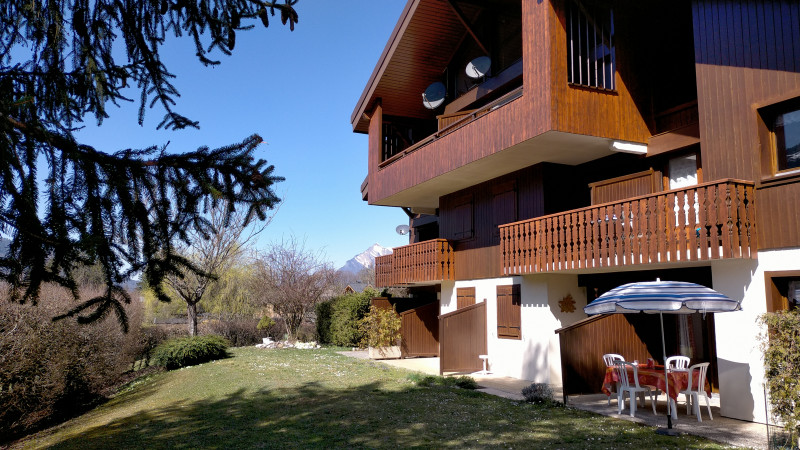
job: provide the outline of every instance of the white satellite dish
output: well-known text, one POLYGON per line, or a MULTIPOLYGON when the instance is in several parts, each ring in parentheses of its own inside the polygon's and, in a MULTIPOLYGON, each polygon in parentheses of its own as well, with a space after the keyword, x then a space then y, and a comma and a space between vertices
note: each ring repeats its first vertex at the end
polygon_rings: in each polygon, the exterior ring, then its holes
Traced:
POLYGON ((396 228, 396 232, 400 235, 405 235, 409 233, 410 229, 411 228, 407 225, 403 224, 402 225, 398 225, 396 228))
POLYGON ((466 69, 466 74, 471 78, 475 79, 479 79, 485 77, 488 73, 490 69, 491 65, 491 59, 487 56, 481 56, 474 59, 467 64, 466 69))
POLYGON ((446 94, 446 88, 444 84, 440 82, 431 83, 422 94, 424 106, 428 109, 435 109, 441 105, 444 102, 446 94))

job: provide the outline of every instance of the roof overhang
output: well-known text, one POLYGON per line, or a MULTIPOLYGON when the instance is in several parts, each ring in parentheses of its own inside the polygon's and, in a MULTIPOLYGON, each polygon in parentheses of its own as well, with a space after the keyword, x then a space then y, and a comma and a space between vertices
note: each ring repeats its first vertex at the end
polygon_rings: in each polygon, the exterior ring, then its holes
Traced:
MULTIPOLYGON (((424 119, 434 118, 436 113, 423 107, 421 94, 430 83, 440 80, 453 55, 468 34, 466 29, 448 0, 409 0, 404 9, 351 115, 351 124, 355 132, 367 133, 370 113, 377 99, 381 99, 383 114, 424 119)), ((478 3, 459 2, 458 7, 468 20, 475 20, 483 9, 478 3)))

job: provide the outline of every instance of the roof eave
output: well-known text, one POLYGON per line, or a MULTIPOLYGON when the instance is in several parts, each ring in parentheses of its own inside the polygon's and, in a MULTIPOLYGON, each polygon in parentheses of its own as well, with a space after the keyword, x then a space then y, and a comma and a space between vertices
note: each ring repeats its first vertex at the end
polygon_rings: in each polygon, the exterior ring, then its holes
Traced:
POLYGON ((362 133, 366 123, 360 123, 367 120, 363 117, 372 102, 372 97, 379 82, 412 17, 421 0, 408 0, 392 33, 389 38, 385 47, 361 95, 351 116, 351 123, 354 133, 358 128, 362 128, 362 133))

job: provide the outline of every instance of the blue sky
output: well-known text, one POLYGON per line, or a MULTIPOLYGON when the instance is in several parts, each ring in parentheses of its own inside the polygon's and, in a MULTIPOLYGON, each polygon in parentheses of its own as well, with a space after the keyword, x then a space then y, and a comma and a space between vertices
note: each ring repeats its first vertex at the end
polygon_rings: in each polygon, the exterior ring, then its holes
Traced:
POLYGON ((254 30, 238 33, 233 56, 215 55, 223 63, 216 67, 205 67, 196 60, 191 41, 185 38, 169 40, 161 53, 166 65, 177 77, 175 84, 181 94, 177 110, 200 123, 200 130, 164 131, 155 129, 164 114, 160 109, 148 110, 143 128, 137 124, 137 105, 133 104, 110 110, 110 116, 101 127, 88 126, 78 134, 80 140, 109 153, 124 148, 137 148, 169 142, 168 151, 175 152, 192 150, 202 145, 216 147, 240 141, 256 132, 268 143, 260 146, 256 156, 267 160, 286 181, 276 185, 276 192, 286 200, 256 246, 261 246, 291 235, 304 240, 307 248, 322 251, 336 267, 375 243, 390 247, 407 244, 407 237, 396 235, 395 226, 407 222, 407 217, 400 209, 367 205, 360 197, 360 186, 367 173, 367 136, 353 133, 348 119, 405 4, 403 0, 362 0, 343 2, 302 0, 295 5, 300 21, 293 32, 280 24, 279 16, 272 17, 267 30, 259 24, 254 30))

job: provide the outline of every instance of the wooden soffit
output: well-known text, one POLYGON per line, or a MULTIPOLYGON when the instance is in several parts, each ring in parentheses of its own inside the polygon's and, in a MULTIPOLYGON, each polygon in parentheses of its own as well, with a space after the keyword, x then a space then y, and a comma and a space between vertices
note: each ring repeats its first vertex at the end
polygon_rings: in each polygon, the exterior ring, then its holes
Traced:
MULTIPOLYGON (((369 119, 365 116, 370 113, 376 99, 380 98, 384 115, 390 115, 417 118, 432 118, 435 114, 423 106, 421 94, 430 83, 442 80, 444 71, 462 41, 470 36, 448 0, 409 0, 404 9, 365 87, 351 116, 351 124, 355 132, 367 133, 369 119)), ((476 3, 457 1, 458 8, 468 20, 475 20, 483 8, 476 3)))

